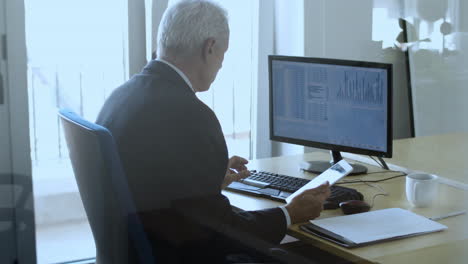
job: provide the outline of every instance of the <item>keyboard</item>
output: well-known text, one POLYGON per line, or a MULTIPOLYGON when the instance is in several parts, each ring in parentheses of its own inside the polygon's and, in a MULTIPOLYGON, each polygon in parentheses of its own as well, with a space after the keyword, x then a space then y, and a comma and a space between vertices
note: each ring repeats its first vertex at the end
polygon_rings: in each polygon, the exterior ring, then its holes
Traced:
POLYGON ((245 184, 253 186, 262 187, 262 188, 267 186, 274 189, 279 189, 277 190, 293 193, 309 182, 309 180, 285 175, 262 171, 257 172, 255 171, 251 171, 251 175, 247 178, 243 179, 241 182, 245 184))
MULTIPOLYGON (((235 182, 229 185, 227 189, 234 191, 260 196, 284 202, 287 197, 292 193, 293 193, 309 182, 311 180, 263 171, 251 171, 251 175, 239 182, 235 182)), ((331 194, 324 204, 324 209, 334 209, 338 208, 340 202, 351 200, 363 200, 363 195, 354 189, 346 187, 333 185, 335 186, 331 186, 331 194)))

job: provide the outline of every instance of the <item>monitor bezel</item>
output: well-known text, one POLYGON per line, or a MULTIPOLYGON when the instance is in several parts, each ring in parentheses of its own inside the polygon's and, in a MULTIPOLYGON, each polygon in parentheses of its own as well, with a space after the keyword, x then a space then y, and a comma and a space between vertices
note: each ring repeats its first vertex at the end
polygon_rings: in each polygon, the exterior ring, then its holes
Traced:
POLYGON ((288 143, 329 150, 382 157, 391 158, 392 156, 393 125, 392 113, 393 109, 392 104, 393 89, 392 84, 392 64, 386 63, 363 61, 348 60, 324 58, 312 57, 302 57, 275 55, 269 55, 268 59, 269 67, 269 116, 270 140, 281 142, 288 143), (354 66, 358 67, 383 69, 387 70, 387 86, 388 90, 387 103, 387 151, 378 151, 361 148, 338 145, 314 141, 291 138, 287 137, 277 136, 273 135, 273 93, 272 70, 272 64, 274 60, 279 61, 285 61, 311 63, 324 64, 328 64, 344 66, 354 66))

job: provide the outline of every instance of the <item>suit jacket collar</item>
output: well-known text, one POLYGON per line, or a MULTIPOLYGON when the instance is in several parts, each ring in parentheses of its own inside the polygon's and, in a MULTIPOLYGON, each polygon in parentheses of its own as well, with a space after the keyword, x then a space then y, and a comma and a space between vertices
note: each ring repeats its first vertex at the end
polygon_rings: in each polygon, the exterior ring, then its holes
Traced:
POLYGON ((186 89, 192 93, 195 94, 193 91, 183 78, 173 69, 170 66, 163 62, 155 60, 151 60, 143 69, 141 73, 142 74, 146 74, 153 75, 171 82, 176 86, 179 87, 184 87, 184 91, 186 89))
POLYGON ((168 65, 179 74, 190 87, 193 91, 194 90, 190 81, 188 77, 188 76, 185 75, 185 73, 174 65, 169 62, 162 59, 156 59, 159 61, 164 63, 168 65))

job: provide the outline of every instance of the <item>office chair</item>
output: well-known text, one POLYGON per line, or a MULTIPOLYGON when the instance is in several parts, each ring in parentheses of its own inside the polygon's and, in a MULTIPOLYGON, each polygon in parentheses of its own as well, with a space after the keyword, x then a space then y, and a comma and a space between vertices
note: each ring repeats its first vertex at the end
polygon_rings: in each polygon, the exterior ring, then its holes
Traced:
POLYGON ((138 216, 118 154, 115 142, 109 130, 96 124, 86 121, 72 111, 61 109, 59 115, 63 126, 71 160, 80 195, 91 227, 96 246, 96 264, 156 263, 151 246, 138 216))

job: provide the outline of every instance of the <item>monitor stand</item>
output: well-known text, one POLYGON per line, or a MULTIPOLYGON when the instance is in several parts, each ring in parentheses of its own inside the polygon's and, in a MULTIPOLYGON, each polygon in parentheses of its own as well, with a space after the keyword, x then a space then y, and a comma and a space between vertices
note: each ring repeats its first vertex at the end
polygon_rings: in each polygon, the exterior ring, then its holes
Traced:
MULTIPOLYGON (((342 159, 341 153, 338 151, 329 151, 331 152, 332 160, 330 161, 303 161, 300 165, 300 169, 317 174, 320 174, 342 159)), ((363 174, 367 173, 367 167, 363 165, 359 164, 349 164, 353 167, 353 171, 348 175, 356 175, 363 174)))

